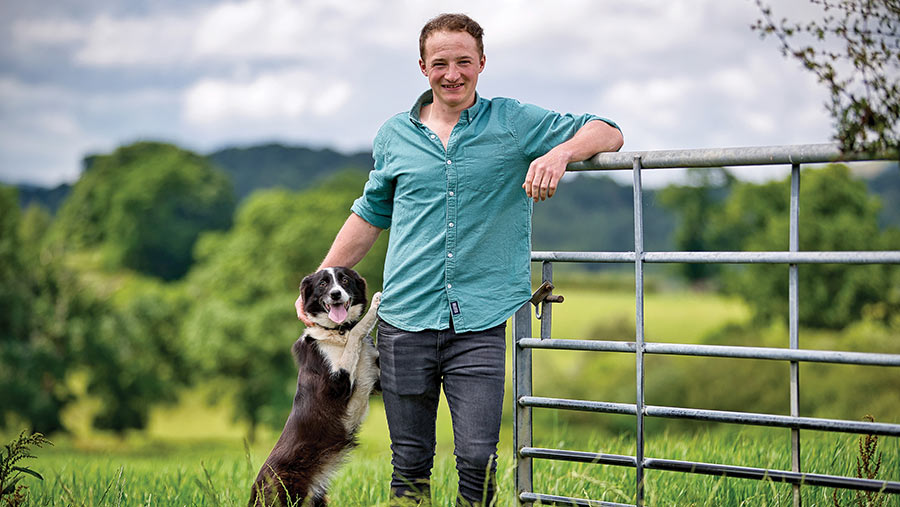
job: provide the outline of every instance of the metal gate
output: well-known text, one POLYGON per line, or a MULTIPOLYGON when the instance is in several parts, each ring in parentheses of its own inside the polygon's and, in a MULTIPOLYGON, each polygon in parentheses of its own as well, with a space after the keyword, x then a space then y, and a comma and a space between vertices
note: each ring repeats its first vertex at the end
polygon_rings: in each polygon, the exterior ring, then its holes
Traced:
POLYGON ((802 472, 800 456, 800 430, 814 430, 900 437, 900 424, 893 424, 799 417, 799 362, 810 362, 900 367, 900 355, 800 349, 799 344, 799 316, 798 273, 800 264, 830 263, 853 264, 900 264, 900 251, 826 252, 799 252, 799 196, 801 164, 886 159, 842 155, 834 144, 792 146, 639 152, 600 154, 591 160, 570 165, 568 170, 633 170, 634 204, 634 252, 532 252, 532 260, 542 262, 542 281, 551 283, 553 262, 635 263, 636 323, 635 342, 564 339, 551 339, 552 306, 559 298, 545 298, 549 290, 537 291, 533 300, 540 308, 540 338, 532 337, 531 303, 526 303, 513 318, 514 359, 513 376, 515 406, 514 429, 516 495, 520 504, 538 502, 545 504, 597 506, 625 505, 586 499, 544 494, 534 491, 532 462, 536 458, 629 467, 636 469, 635 499, 638 507, 644 504, 644 476, 647 469, 792 483, 795 505, 800 505, 800 486, 809 485, 881 492, 900 495, 900 483, 802 472), (641 173, 643 169, 743 166, 791 165, 789 252, 644 252, 641 173), (648 263, 757 263, 789 264, 789 348, 779 348, 653 343, 644 340, 644 265, 648 263), (747 358, 790 362, 790 416, 646 405, 644 397, 645 353, 716 358, 747 358), (791 428, 791 470, 777 470, 649 457, 644 454, 644 422, 647 417, 669 418, 791 428), (636 403, 625 404, 532 396, 532 349, 558 349, 635 354, 636 372, 636 403), (532 447, 532 408, 571 410, 636 416, 636 443, 634 456, 532 447))

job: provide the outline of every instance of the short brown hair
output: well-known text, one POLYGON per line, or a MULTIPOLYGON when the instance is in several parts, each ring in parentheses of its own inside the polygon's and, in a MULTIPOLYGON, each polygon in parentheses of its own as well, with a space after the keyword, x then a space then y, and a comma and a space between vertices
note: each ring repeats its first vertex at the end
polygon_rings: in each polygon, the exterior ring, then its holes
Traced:
POLYGON ((483 40, 483 30, 479 24, 465 14, 458 14, 446 13, 437 16, 428 21, 422 29, 420 35, 419 41, 420 57, 424 59, 425 47, 425 43, 428 37, 433 33, 437 31, 466 32, 475 38, 480 57, 484 55, 483 40))

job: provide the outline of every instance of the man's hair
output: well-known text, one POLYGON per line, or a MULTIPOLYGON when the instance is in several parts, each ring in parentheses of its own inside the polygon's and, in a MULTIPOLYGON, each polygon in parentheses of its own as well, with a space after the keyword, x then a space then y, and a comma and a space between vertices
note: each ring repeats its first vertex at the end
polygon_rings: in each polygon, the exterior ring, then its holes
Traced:
POLYGON ((425 43, 428 37, 433 33, 438 31, 461 32, 466 32, 475 39, 480 56, 484 55, 483 40, 483 29, 478 23, 469 17, 463 14, 458 14, 446 13, 437 16, 426 23, 421 32, 419 40, 420 57, 424 60, 425 48, 425 43))

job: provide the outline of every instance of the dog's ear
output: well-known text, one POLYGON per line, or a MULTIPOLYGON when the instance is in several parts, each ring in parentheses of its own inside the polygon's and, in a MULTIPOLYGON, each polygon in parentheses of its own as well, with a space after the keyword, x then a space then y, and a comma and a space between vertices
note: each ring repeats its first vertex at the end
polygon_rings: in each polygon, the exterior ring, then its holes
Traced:
POLYGON ((308 303, 313 296, 314 289, 315 285, 315 274, 311 274, 303 278, 301 282, 300 288, 300 292, 303 298, 304 304, 308 303))
POLYGON ((360 289, 363 294, 367 294, 367 282, 357 271, 353 270, 348 270, 353 281, 358 285, 360 289))

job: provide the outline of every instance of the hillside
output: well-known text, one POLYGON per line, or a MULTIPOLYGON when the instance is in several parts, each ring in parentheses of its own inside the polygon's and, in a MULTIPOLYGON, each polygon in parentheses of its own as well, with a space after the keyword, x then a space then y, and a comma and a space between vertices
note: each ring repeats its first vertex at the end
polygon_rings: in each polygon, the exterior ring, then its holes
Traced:
MULTIPOLYGON (((632 187, 620 184, 607 177, 585 173, 568 175, 561 184, 558 197, 536 205, 533 222, 533 246, 535 250, 629 251, 633 249, 632 187)), ((352 168, 367 172, 372 166, 371 152, 345 154, 329 149, 316 149, 272 143, 258 146, 225 148, 205 156, 231 177, 239 203, 257 189, 279 187, 302 191, 341 169, 352 168)), ((676 225, 673 215, 656 203, 657 191, 644 190, 645 249, 652 251, 672 248, 672 232, 676 225)), ((900 179, 897 166, 893 165, 868 180, 868 189, 882 199, 880 226, 900 226, 900 179)), ((71 187, 65 184, 52 189, 24 185, 18 187, 22 207, 34 203, 42 205, 54 213, 68 194, 71 187)), ((95 157, 89 156, 84 159, 84 166, 89 172, 95 157)))
POLYGON ((281 187, 293 190, 301 190, 313 185, 323 178, 341 169, 350 168, 358 168, 367 172, 372 167, 372 157, 370 152, 363 152, 347 155, 328 149, 313 149, 302 147, 292 147, 279 144, 268 144, 256 146, 237 148, 227 148, 207 155, 208 159, 228 173, 234 183, 236 197, 240 201, 257 189, 264 188, 281 187))

